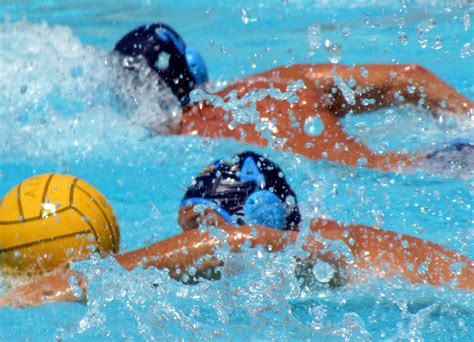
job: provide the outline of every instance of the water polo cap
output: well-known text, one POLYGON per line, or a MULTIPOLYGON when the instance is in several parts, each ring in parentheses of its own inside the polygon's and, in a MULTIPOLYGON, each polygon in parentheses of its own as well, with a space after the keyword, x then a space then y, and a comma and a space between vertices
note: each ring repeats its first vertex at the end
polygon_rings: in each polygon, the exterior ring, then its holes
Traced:
POLYGON ((445 157, 445 154, 448 154, 454 152, 472 151, 474 149, 474 145, 466 138, 460 137, 456 137, 458 138, 453 138, 442 144, 438 144, 435 148, 433 152, 429 153, 426 157, 429 159, 434 159, 436 158, 441 159, 445 157))
MULTIPOLYGON (((158 23, 151 25, 141 26, 126 34, 115 46, 115 50, 125 55, 129 58, 144 58, 149 66, 160 75, 183 105, 189 103, 189 93, 194 89, 196 85, 202 84, 208 81, 207 67, 201 55, 193 48, 187 47, 183 39, 168 25, 158 23)), ((134 64, 128 61, 124 65, 134 64)))
POLYGON ((232 225, 261 225, 282 230, 298 230, 298 226, 301 220, 296 197, 286 180, 282 170, 270 160, 258 154, 251 152, 244 152, 233 157, 230 163, 223 160, 218 160, 200 172, 186 192, 181 204, 182 207, 189 205, 203 205, 211 208, 232 225))

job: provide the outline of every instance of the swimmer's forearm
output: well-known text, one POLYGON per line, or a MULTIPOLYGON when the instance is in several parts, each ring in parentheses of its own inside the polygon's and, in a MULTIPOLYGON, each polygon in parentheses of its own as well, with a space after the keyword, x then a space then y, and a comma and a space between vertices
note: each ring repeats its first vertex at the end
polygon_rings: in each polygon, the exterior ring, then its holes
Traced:
POLYGON ((327 65, 307 66, 306 78, 319 89, 328 94, 332 93, 333 89, 339 89, 333 103, 330 107, 332 111, 342 115, 349 112, 359 113, 382 108, 393 104, 412 103, 423 107, 435 113, 442 109, 459 114, 465 114, 474 108, 474 103, 427 69, 417 64, 398 65, 388 64, 368 64, 366 65, 347 66, 341 65, 327 65), (354 98, 350 101, 347 96, 342 96, 341 85, 336 79, 343 80, 353 91, 354 98))
POLYGON ((222 247, 224 238, 233 253, 239 253, 244 245, 254 249, 257 246, 263 246, 272 251, 280 251, 289 243, 296 241, 296 233, 292 232, 283 232, 268 228, 262 227, 252 227, 242 226, 238 228, 225 228, 218 230, 226 233, 220 238, 212 235, 208 232, 201 232, 197 229, 189 230, 178 235, 138 250, 116 256, 117 261, 125 268, 130 270, 140 265, 146 268, 152 266, 161 269, 167 269, 173 277, 179 278, 181 273, 187 271, 191 265, 199 272, 204 272, 208 269, 222 265, 223 261, 215 257, 214 253, 217 249, 222 247))
POLYGON ((59 302, 84 302, 86 299, 86 292, 87 286, 82 276, 70 270, 60 269, 44 275, 36 279, 31 283, 18 287, 5 295, 0 297, 0 307, 4 306, 17 307, 26 307, 37 306, 50 303, 59 302))
POLYGON ((415 237, 365 226, 343 226, 332 221, 323 222, 319 221, 313 223, 312 230, 320 233, 323 238, 344 241, 351 251, 355 259, 354 266, 360 269, 376 272, 381 275, 390 277, 397 274, 403 276, 413 283, 426 283, 437 286, 445 286, 458 289, 465 289, 474 291, 474 262, 466 256, 454 252, 435 243, 425 241, 415 237))

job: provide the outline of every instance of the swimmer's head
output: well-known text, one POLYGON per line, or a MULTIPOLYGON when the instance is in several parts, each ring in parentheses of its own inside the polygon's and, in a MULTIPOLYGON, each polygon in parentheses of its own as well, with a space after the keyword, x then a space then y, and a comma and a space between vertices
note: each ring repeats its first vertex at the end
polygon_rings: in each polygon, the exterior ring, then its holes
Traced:
POLYGON ((462 152, 466 153, 470 152, 471 153, 474 148, 474 144, 472 144, 468 138, 457 137, 449 140, 442 144, 436 146, 433 152, 429 153, 426 157, 428 159, 449 160, 451 156, 455 156, 455 153, 461 154, 462 152))
MULTIPOLYGON (((297 230, 301 219, 295 194, 289 186, 281 169, 269 159, 252 152, 244 152, 233 157, 231 163, 220 159, 204 169, 194 180, 186 192, 181 204, 181 208, 200 206, 211 209, 228 223, 235 226, 242 225, 260 225, 283 230, 297 230)), ((193 224, 186 224, 180 219, 181 226, 185 229, 194 228, 193 224)))
POLYGON ((207 68, 201 55, 193 48, 187 47, 183 39, 170 27, 164 24, 157 23, 152 25, 141 26, 126 34, 115 46, 115 50, 126 56, 124 62, 124 66, 136 65, 132 59, 137 59, 144 58, 151 69, 157 72, 160 76, 167 84, 183 105, 189 103, 189 94, 196 86, 208 82, 207 68))

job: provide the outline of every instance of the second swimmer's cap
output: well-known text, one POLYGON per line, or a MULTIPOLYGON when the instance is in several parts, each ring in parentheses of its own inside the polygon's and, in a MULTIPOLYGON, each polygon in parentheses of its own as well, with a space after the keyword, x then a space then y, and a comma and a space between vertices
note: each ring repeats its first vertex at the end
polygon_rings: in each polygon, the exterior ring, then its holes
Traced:
POLYGON ((183 39, 169 26, 161 23, 157 23, 152 25, 141 26, 126 34, 115 46, 115 50, 129 57, 138 57, 142 56, 146 61, 150 68, 156 71, 167 84, 183 105, 189 103, 189 93, 194 89, 196 85, 202 84, 208 81, 208 75, 206 66, 202 57, 194 48, 187 47, 183 39))
POLYGON ((215 162, 203 170, 195 179, 186 192, 180 206, 201 204, 210 207, 219 214, 228 222, 233 225, 261 225, 282 230, 297 230, 301 219, 295 194, 289 186, 281 169, 270 160, 258 154, 251 152, 244 152, 233 157, 231 164, 221 159, 215 162))

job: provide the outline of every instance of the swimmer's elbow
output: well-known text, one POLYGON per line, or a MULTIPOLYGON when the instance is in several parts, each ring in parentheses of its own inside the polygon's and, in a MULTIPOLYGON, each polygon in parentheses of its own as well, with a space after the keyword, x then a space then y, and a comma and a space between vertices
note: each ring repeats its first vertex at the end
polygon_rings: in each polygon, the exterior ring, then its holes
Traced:
POLYGON ((419 75, 421 76, 424 75, 432 73, 426 68, 425 67, 415 63, 412 63, 404 65, 403 70, 404 72, 408 72, 410 74, 419 75))

